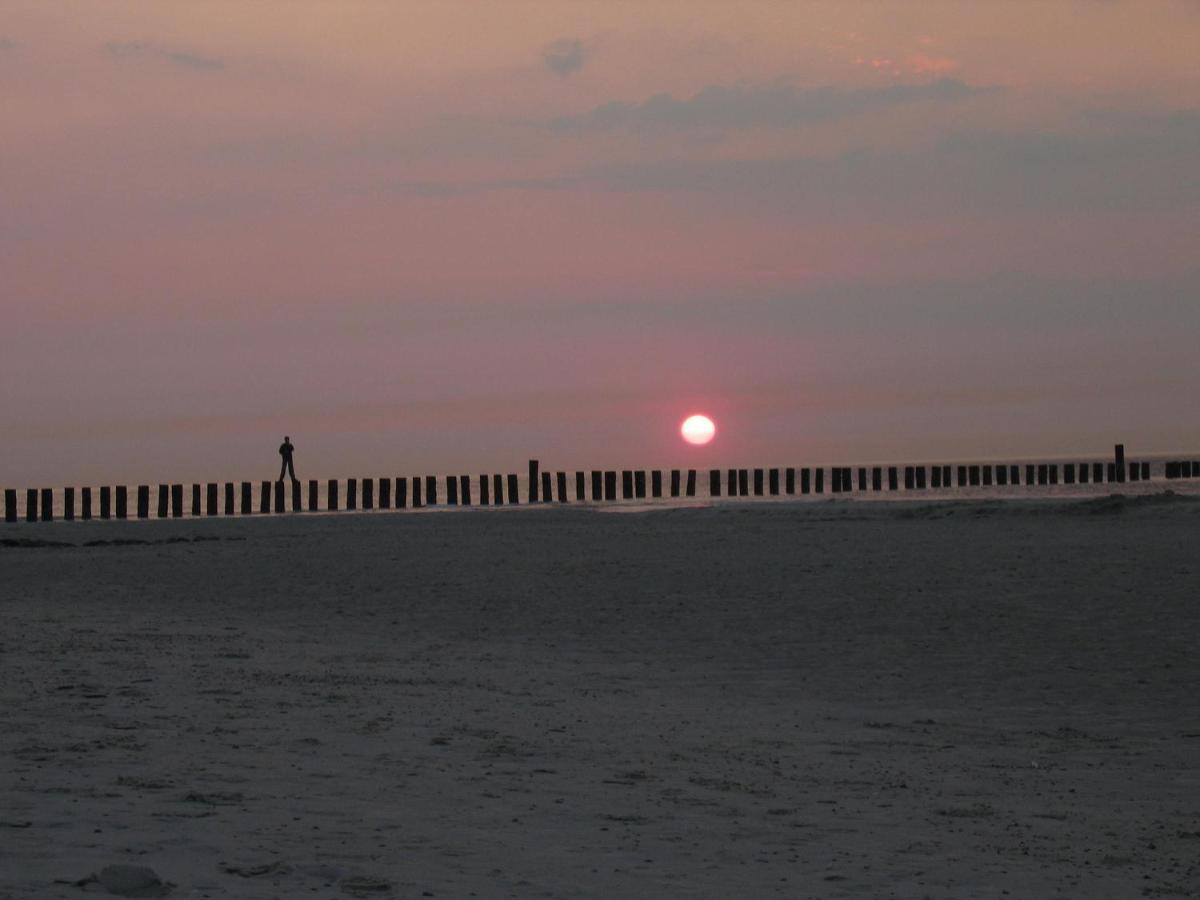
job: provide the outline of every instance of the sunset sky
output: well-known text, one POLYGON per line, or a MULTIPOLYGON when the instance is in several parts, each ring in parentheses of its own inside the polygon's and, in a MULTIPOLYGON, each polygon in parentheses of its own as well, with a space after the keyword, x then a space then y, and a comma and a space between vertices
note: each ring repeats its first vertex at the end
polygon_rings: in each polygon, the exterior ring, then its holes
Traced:
POLYGON ((533 455, 552 468, 811 464, 1099 453, 1120 438, 1136 451, 1200 450, 1200 2, 808 3, 754 2, 381 2, 79 3, 0 1, 0 482, 7 486, 274 476, 281 435, 292 435, 300 478, 518 470, 533 455), (685 445, 677 426, 692 411, 711 414, 720 432, 708 448, 685 445))

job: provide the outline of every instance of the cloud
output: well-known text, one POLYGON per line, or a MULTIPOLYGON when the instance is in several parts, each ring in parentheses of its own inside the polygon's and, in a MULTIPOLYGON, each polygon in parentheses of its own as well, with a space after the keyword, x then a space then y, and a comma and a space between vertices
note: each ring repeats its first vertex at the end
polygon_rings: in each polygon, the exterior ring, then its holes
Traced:
POLYGON ((214 71, 224 69, 226 64, 219 59, 174 49, 146 41, 131 41, 127 42, 109 42, 104 46, 110 55, 118 59, 146 59, 162 61, 195 71, 214 71))
POLYGON ((548 69, 559 76, 568 76, 581 69, 586 60, 586 53, 583 44, 579 39, 561 38, 546 46, 543 51, 543 62, 548 69))
POLYGON ((918 101, 955 101, 989 89, 971 86, 957 79, 942 78, 922 84, 901 84, 878 88, 843 89, 834 87, 798 88, 786 85, 755 87, 713 85, 686 99, 677 99, 668 94, 658 94, 641 103, 612 102, 598 106, 585 115, 555 118, 549 124, 552 129, 563 132, 603 131, 624 129, 638 131, 659 130, 772 128, 795 127, 849 116, 872 110, 918 101))

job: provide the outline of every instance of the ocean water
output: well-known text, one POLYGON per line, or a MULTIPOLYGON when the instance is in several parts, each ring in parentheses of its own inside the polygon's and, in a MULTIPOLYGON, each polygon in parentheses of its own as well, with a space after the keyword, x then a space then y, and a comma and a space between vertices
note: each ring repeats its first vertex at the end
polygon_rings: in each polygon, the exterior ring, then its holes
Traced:
MULTIPOLYGON (((566 503, 616 512, 716 504, 841 502, 872 501, 932 501, 1063 499, 1085 499, 1114 494, 1133 496, 1169 491, 1200 497, 1200 477, 1166 478, 1167 462, 1200 460, 1199 453, 1130 457, 1126 463, 1149 463, 1149 479, 1096 483, 1092 477, 1094 463, 1101 463, 1106 478, 1109 458, 1031 459, 962 463, 925 463, 925 488, 905 488, 905 464, 897 464, 898 489, 889 490, 888 464, 862 463, 851 465, 851 491, 834 491, 834 470, 829 466, 810 466, 810 492, 802 493, 802 466, 795 466, 795 494, 786 494, 786 466, 779 466, 779 494, 770 494, 770 467, 763 468, 762 495, 755 495, 755 468, 746 469, 749 495, 728 495, 728 469, 721 469, 720 496, 710 494, 709 469, 696 470, 696 496, 670 497, 671 470, 662 470, 662 497, 652 497, 652 472, 645 469, 645 496, 623 499, 622 470, 617 469, 617 501, 591 499, 591 470, 585 471, 585 499, 576 498, 575 470, 567 471, 566 503), (1019 483, 1000 485, 995 474, 995 466, 1017 467, 1019 483), (1057 466, 1057 483, 1036 484, 1036 475, 1039 465, 1057 466), (951 485, 933 487, 932 467, 950 465, 951 485), (979 467, 978 484, 959 485, 959 466, 979 467), (878 465, 882 470, 882 490, 873 490, 873 470, 878 465), (1087 483, 1079 483, 1078 471, 1085 464, 1089 470, 1087 483), (1065 466, 1075 466, 1075 483, 1067 483, 1065 466), (816 491, 816 471, 823 471, 823 490, 816 491), (1035 482, 1027 483, 1028 466, 1034 466, 1035 482), (860 469, 866 472, 866 490, 860 489, 860 469), (987 466, 992 468, 990 483, 986 483, 987 466)), ((425 476, 420 476, 423 506, 413 509, 415 476, 406 476, 407 501, 405 510, 380 510, 380 477, 373 477, 373 509, 364 509, 363 478, 358 478, 356 510, 347 510, 348 479, 338 479, 338 513, 386 514, 392 512, 457 512, 482 509, 493 510, 528 507, 528 476, 518 473, 518 503, 512 504, 508 495, 508 474, 503 472, 504 504, 496 504, 493 495, 487 507, 480 506, 480 475, 470 475, 470 504, 448 505, 447 475, 437 475, 437 503, 429 506, 425 496, 425 476)), ((301 508, 293 510, 291 489, 285 484, 284 513, 308 512, 308 480, 301 480, 301 508)), ((317 513, 329 512, 329 478, 318 479, 317 513)), ((63 519, 66 506, 65 489, 56 488, 52 491, 53 519, 63 519)), ((149 484, 149 521, 158 521, 159 485, 149 484)), ((137 485, 127 485, 127 518, 137 520, 137 485)), ((18 524, 27 523, 27 489, 17 489, 18 524)), ((251 481, 252 515, 259 515, 262 479, 251 481)), ((183 518, 192 518, 192 482, 183 485, 183 518)), ((91 485, 91 510, 93 520, 100 520, 100 486, 91 485)), ((217 484, 217 516, 226 516, 225 481, 217 484)), ((74 516, 80 522, 82 514, 81 485, 74 488, 74 516)), ((200 518, 207 518, 207 484, 200 483, 200 518)), ((241 514, 241 480, 234 483, 234 514, 241 514)), ((681 469, 681 495, 686 491, 687 469, 681 469)), ((116 518, 116 489, 113 485, 111 515, 116 518)), ((556 498, 538 507, 559 506, 556 498)), ((488 475, 489 494, 495 484, 492 474, 488 475)), ((396 477, 391 478, 394 508, 396 477)), ((556 470, 551 469, 553 486, 556 490, 556 470)), ((42 496, 38 488, 39 516, 42 496)), ((271 505, 274 509, 274 482, 271 505)))

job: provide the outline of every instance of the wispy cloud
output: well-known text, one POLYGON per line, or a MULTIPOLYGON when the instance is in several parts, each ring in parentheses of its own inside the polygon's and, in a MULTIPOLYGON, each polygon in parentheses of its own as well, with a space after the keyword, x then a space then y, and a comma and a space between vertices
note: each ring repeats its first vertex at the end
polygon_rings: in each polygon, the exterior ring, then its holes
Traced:
POLYGON ((139 59, 160 61, 196 71, 212 71, 224 69, 226 64, 220 59, 172 48, 146 41, 131 41, 127 42, 108 42, 104 47, 110 55, 118 59, 139 59))
POLYGON ((555 74, 564 77, 572 74, 583 67, 587 56, 585 48, 581 40, 572 38, 561 38, 544 47, 542 58, 546 67, 555 74))
POLYGON ((955 101, 986 90, 955 79, 942 78, 927 83, 894 85, 877 88, 846 89, 833 87, 803 88, 781 85, 758 87, 712 85, 689 98, 678 99, 668 94, 658 94, 641 103, 611 102, 596 107, 585 115, 560 117, 549 121, 550 128, 566 132, 617 130, 654 130, 780 128, 793 127, 845 117, 871 110, 919 101, 955 101))

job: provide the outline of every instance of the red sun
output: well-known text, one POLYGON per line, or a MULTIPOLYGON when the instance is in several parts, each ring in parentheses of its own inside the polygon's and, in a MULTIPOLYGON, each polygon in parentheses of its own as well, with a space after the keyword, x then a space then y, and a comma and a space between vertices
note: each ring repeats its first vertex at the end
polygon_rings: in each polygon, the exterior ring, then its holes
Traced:
POLYGON ((680 432, 685 441, 694 445, 702 445, 710 443, 715 436, 716 427, 712 419, 704 415, 696 414, 690 416, 684 420, 680 428, 680 432))

